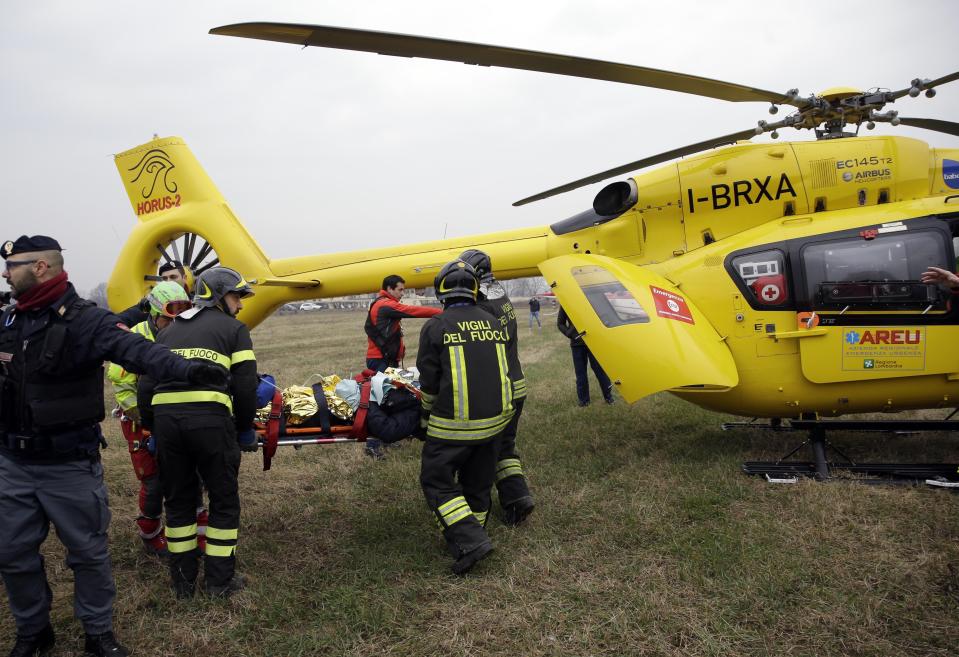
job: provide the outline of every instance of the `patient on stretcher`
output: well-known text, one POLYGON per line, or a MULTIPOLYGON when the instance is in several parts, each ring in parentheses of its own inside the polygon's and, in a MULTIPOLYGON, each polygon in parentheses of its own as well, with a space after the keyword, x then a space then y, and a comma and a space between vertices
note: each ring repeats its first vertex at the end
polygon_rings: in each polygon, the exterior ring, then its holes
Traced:
POLYGON ((360 376, 355 379, 341 379, 335 375, 325 377, 311 386, 291 386, 280 390, 271 375, 262 375, 258 395, 258 407, 257 419, 264 427, 271 417, 279 423, 279 434, 284 437, 292 427, 300 435, 306 433, 324 435, 341 432, 349 427, 355 436, 373 436, 388 444, 410 437, 419 424, 420 404, 416 371, 400 371, 391 369, 384 373, 376 373, 372 376, 360 376), (272 414, 273 400, 282 397, 282 413, 272 414))

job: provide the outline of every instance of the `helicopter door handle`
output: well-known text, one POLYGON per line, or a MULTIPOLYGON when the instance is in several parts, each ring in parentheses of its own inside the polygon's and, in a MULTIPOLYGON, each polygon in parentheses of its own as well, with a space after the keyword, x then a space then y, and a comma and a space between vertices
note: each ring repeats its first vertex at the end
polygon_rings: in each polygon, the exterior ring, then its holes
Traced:
POLYGON ((810 337, 819 337, 827 334, 827 328, 818 328, 788 331, 784 331, 767 334, 767 336, 777 341, 785 339, 796 339, 810 337))

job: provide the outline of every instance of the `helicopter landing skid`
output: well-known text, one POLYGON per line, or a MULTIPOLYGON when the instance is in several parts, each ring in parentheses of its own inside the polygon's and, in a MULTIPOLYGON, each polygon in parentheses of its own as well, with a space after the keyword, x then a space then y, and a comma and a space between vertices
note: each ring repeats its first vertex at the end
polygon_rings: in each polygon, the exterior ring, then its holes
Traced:
POLYGON ((723 423, 722 430, 753 429, 776 431, 805 431, 809 433, 806 440, 776 461, 750 461, 742 463, 743 472, 750 475, 765 475, 769 481, 793 482, 798 476, 811 477, 821 481, 829 480, 831 471, 837 470, 879 479, 856 479, 864 483, 927 483, 952 488, 959 478, 959 464, 951 463, 856 463, 826 438, 827 431, 885 432, 903 435, 927 431, 959 432, 959 421, 939 420, 894 420, 882 421, 795 420, 787 422, 773 421, 768 423, 740 422, 723 423), (788 460, 808 444, 814 461, 794 461, 788 460), (835 452, 844 461, 831 461, 827 459, 827 449, 835 452))

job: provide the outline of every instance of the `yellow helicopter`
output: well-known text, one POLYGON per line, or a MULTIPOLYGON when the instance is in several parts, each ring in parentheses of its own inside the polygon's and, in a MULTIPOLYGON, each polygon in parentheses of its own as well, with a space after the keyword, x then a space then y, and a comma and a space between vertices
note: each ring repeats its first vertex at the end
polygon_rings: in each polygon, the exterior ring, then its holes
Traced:
POLYGON ((959 149, 936 149, 914 138, 858 135, 859 129, 882 121, 959 135, 959 122, 901 117, 884 107, 905 96, 934 95, 936 87, 959 78, 959 72, 931 80, 917 79, 898 91, 837 88, 803 98, 795 89, 782 93, 667 71, 533 51, 405 35, 324 26, 250 23, 213 28, 214 34, 530 70, 661 88, 736 102, 763 102, 795 109, 787 118, 648 157, 520 200, 518 205, 687 156, 601 189, 589 210, 550 225, 394 247, 272 260, 243 227, 181 138, 157 139, 115 157, 138 222, 121 253, 107 289, 112 307, 122 308, 142 297, 163 259, 181 260, 197 273, 220 262, 255 280, 256 296, 246 302, 241 318, 252 327, 286 302, 375 291, 385 274, 400 273, 411 287, 428 287, 439 268, 468 247, 488 251, 500 280, 542 274, 627 402, 664 390, 706 408, 742 416, 785 418, 956 406, 959 399, 959 303, 945 289, 919 281, 930 265, 955 271, 954 235, 959 235, 959 149), (748 138, 787 127, 815 130, 817 141, 751 144, 748 138))

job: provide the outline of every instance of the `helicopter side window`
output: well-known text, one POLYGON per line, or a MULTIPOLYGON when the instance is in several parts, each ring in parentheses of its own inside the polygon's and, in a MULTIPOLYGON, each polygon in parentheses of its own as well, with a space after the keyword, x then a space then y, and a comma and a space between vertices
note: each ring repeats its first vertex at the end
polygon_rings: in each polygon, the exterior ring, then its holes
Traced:
POLYGON ((769 250, 734 257, 731 264, 733 270, 745 286, 751 298, 752 304, 772 308, 784 306, 789 303, 789 289, 785 266, 785 260, 782 252, 778 250, 769 250))
POLYGON ((573 267, 571 272, 596 314, 607 328, 629 324, 648 323, 651 319, 639 302, 610 272, 599 266, 573 267))
POLYGON ((815 309, 856 308, 863 309, 876 308, 905 310, 912 309, 945 309, 945 298, 935 286, 919 283, 920 274, 930 266, 949 268, 946 246, 943 235, 936 231, 896 232, 867 238, 863 236, 807 245, 801 251, 808 296, 815 309))

